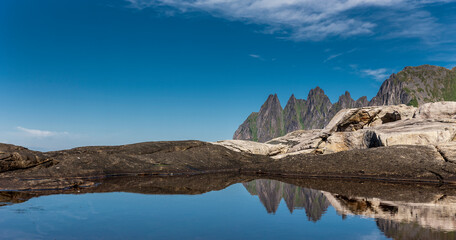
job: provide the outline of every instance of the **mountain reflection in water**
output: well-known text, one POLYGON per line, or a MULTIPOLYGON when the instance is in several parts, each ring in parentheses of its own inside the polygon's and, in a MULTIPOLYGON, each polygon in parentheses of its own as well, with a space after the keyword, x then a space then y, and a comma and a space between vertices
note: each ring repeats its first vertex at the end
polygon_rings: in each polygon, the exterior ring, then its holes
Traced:
MULTIPOLYGON (((456 186, 421 183, 396 183, 392 182, 311 178, 279 178, 275 180, 257 179, 254 175, 222 174, 163 177, 149 176, 131 176, 94 179, 90 187, 77 187, 69 189, 12 191, 6 189, 0 192, 0 238, 13 239, 112 239, 152 238, 165 239, 320 239, 445 239, 456 239, 456 186)), ((31 186, 42 184, 44 180, 28 180, 31 186)))
POLYGON ((244 186, 251 195, 258 195, 260 200, 265 207, 268 213, 275 213, 282 199, 283 198, 291 214, 294 209, 305 209, 308 220, 316 222, 320 219, 329 206, 330 204, 322 192, 316 190, 298 187, 294 185, 272 180, 261 179, 263 180, 255 180, 247 183, 243 183, 244 186))
POLYGON ((383 200, 378 198, 350 197, 312 189, 304 188, 274 180, 262 179, 251 181, 243 184, 247 191, 252 195, 257 195, 268 213, 276 213, 282 199, 283 199, 291 214, 296 209, 304 209, 309 221, 318 222, 330 206, 334 207, 338 215, 344 218, 348 215, 358 215, 362 217, 375 218, 377 226, 387 237, 395 239, 456 239, 456 196, 437 196, 434 201, 426 203, 419 203, 383 200))

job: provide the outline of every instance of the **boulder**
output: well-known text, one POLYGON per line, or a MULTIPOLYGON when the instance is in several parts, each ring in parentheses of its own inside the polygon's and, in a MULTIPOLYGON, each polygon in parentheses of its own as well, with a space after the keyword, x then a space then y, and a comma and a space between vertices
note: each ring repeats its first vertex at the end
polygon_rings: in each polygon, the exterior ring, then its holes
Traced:
POLYGON ((287 152, 288 148, 286 145, 280 144, 269 144, 250 141, 244 140, 225 140, 223 141, 219 141, 214 144, 223 146, 227 148, 236 152, 243 152, 253 154, 269 156, 272 156, 287 152))
POLYGON ((442 102, 428 103, 423 105, 419 107, 415 113, 415 114, 414 118, 427 119, 456 119, 456 102, 452 102, 444 101, 442 102))
POLYGON ((453 163, 456 163, 456 142, 454 141, 451 142, 443 143, 436 146, 437 149, 440 154, 441 154, 445 161, 453 163))
POLYGON ((57 162, 51 158, 44 156, 42 153, 28 150, 28 149, 23 147, 6 144, 0 144, 0 172, 5 172, 22 169, 25 169, 45 164, 48 165, 52 165, 57 162))
POLYGON ((388 146, 401 145, 430 145, 434 146, 440 144, 452 141, 456 133, 456 121, 437 121, 429 119, 408 119, 410 120, 396 122, 382 125, 368 130, 365 136, 366 147, 388 146))
POLYGON ((348 109, 344 109, 338 112, 325 128, 321 130, 302 130, 293 132, 281 137, 268 141, 269 144, 283 144, 289 146, 286 155, 279 155, 274 158, 281 158, 285 156, 291 155, 310 153, 325 154, 356 149, 363 149, 382 146, 409 145, 427 145, 434 146, 456 140, 456 119, 454 114, 456 113, 456 102, 440 102, 438 103, 426 104, 418 109, 414 107, 405 105, 387 106, 378 106, 348 109))
POLYGON ((336 132, 329 136, 326 141, 319 146, 319 152, 325 154, 332 153, 354 149, 363 149, 367 148, 367 147, 364 141, 364 137, 365 131, 361 130, 360 131, 350 132, 336 132))
POLYGON ((330 134, 334 132, 339 132, 356 131, 368 127, 373 127, 381 125, 386 123, 410 119, 412 118, 417 108, 410 106, 402 105, 388 106, 381 106, 367 107, 351 109, 344 109, 337 113, 327 126, 323 129, 322 133, 330 134))
POLYGON ((265 142, 268 144, 279 144, 288 146, 287 153, 312 149, 310 150, 316 149, 322 140, 321 130, 299 130, 294 132, 293 132, 281 137, 265 142))

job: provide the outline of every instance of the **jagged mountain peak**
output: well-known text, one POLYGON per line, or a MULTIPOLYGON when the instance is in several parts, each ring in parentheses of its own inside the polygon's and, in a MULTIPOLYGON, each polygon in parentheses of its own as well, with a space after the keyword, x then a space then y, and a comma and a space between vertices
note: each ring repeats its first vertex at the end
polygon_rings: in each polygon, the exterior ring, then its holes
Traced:
POLYGON ((307 100, 308 100, 315 97, 316 96, 318 96, 325 95, 324 91, 318 86, 314 88, 309 91, 307 100))
POLYGON ((355 101, 367 101, 368 103, 367 96, 363 96, 358 99, 355 101))
POLYGON ((262 106, 262 108, 279 107, 281 108, 280 100, 279 99, 277 95, 278 94, 270 94, 265 102, 262 106))
POLYGON ((278 96, 275 92, 275 94, 270 94, 268 97, 267 101, 278 101, 279 99, 278 100, 278 96))
POLYGON ((406 104, 416 106, 428 102, 443 101, 456 101, 456 66, 452 70, 442 67, 427 65, 412 67, 406 67, 400 72, 391 74, 389 78, 383 82, 376 96, 369 101, 365 95, 354 101, 348 91, 341 95, 336 103, 332 104, 329 98, 319 86, 312 89, 308 92, 307 100, 295 98, 294 94, 290 96, 285 109, 282 109, 277 94, 271 94, 261 108, 259 113, 252 113, 248 118, 238 129, 235 134, 234 139, 243 139, 263 142, 272 139, 272 136, 280 136, 293 131, 301 129, 310 129, 323 128, 336 113, 344 108, 357 108, 366 106, 406 104))
POLYGON ((289 102, 295 102, 296 100, 296 98, 294 94, 292 94, 289 99, 287 103, 287 106, 289 102))
POLYGON ((338 102, 353 102, 351 101, 355 102, 354 101, 351 96, 351 94, 347 91, 346 90, 344 94, 339 96, 339 98, 338 102))
POLYGON ((285 105, 285 109, 293 107, 296 105, 297 100, 294 95, 295 94, 292 94, 287 102, 286 107, 285 105))
POLYGON ((278 109, 282 110, 282 108, 278 97, 277 94, 270 94, 267 99, 265 103, 262 106, 260 110, 260 114, 262 112, 269 111, 272 109, 278 109))

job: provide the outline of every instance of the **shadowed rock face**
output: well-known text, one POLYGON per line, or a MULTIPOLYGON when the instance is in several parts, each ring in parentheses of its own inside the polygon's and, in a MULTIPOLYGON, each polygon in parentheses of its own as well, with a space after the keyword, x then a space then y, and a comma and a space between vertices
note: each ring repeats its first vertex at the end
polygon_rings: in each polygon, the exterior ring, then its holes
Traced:
POLYGON ((276 94, 274 95, 270 95, 266 101, 262 106, 258 113, 252 113, 248 119, 246 120, 244 124, 247 127, 242 127, 238 129, 234 135, 234 139, 241 139, 241 136, 248 136, 248 138, 255 141, 264 142, 270 139, 280 136, 284 135, 283 110, 279 100, 276 94))
POLYGON ((283 135, 283 116, 282 114, 283 110, 281 106, 280 102, 276 94, 274 95, 270 95, 265 104, 261 108, 258 115, 257 122, 257 126, 258 130, 257 133, 259 142, 264 142, 269 139, 277 137, 283 135))
POLYGON ((235 133, 233 139, 264 142, 297 130, 320 129, 324 127, 341 109, 371 106, 396 105, 403 104, 417 106, 428 102, 445 101, 456 101, 456 69, 450 70, 442 67, 426 65, 415 67, 407 67, 398 73, 391 75, 389 79, 385 80, 378 92, 376 96, 369 101, 364 96, 355 101, 351 98, 350 93, 346 92, 340 96, 338 101, 332 105, 329 99, 322 90, 318 86, 310 91, 306 100, 302 99, 296 99, 294 95, 291 96, 287 104, 282 112, 280 112, 281 107, 270 103, 271 98, 276 98, 276 95, 270 95, 267 101, 261 108, 259 113, 253 112, 245 122, 241 124, 235 133), (269 112, 274 112, 274 117, 272 120, 264 115, 269 112), (283 125, 276 124, 276 119, 283 119, 283 125), (264 133, 269 132, 275 134, 263 134, 261 138, 256 136, 260 133, 264 133))
POLYGON ((306 111, 305 106, 306 108, 306 100, 300 99, 296 99, 294 95, 292 95, 288 101, 285 108, 283 113, 284 117, 284 130, 286 133, 295 131, 301 129, 303 129, 302 123, 302 119, 305 115, 306 111))

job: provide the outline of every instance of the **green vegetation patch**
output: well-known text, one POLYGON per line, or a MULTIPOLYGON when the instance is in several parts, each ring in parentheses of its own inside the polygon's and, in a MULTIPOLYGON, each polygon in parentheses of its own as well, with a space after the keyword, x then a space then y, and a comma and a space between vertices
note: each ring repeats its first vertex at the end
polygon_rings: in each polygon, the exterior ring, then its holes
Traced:
POLYGON ((444 84, 445 88, 443 90, 443 99, 446 101, 456 101, 456 73, 454 72, 450 72, 446 78, 445 77, 444 84))
POLYGON ((415 107, 418 107, 418 102, 415 96, 407 105, 415 107))
POLYGON ((248 120, 247 118, 249 125, 249 130, 252 136, 252 140, 254 141, 258 141, 258 137, 257 135, 258 131, 257 122, 258 112, 253 112, 253 113, 249 115, 248 120))

